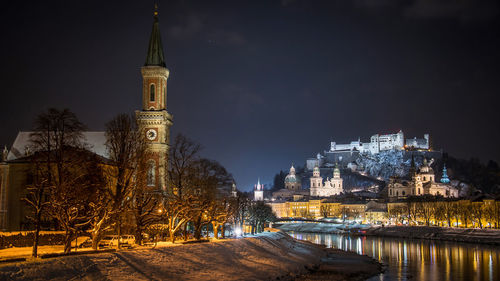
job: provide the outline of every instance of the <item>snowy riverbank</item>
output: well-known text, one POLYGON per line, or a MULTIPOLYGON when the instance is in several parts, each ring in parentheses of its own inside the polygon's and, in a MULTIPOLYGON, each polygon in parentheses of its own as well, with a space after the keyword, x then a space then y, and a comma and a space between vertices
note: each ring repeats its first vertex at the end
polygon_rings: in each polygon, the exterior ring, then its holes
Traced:
POLYGON ((98 280, 258 280, 281 279, 322 280, 326 277, 331 280, 359 280, 380 272, 380 265, 370 258, 337 250, 326 249, 308 242, 298 241, 282 232, 273 232, 240 239, 228 239, 208 243, 190 244, 179 244, 150 248, 118 251, 113 253, 106 253, 61 257, 44 260, 5 265, 0 268, 0 280, 64 280, 75 279, 98 280))
POLYGON ((383 237, 427 239, 459 242, 478 243, 485 244, 500 245, 500 230, 492 229, 474 229, 452 228, 418 226, 417 226, 388 226, 384 227, 375 227, 368 229, 364 235, 376 236, 383 237))
POLYGON ((278 227, 277 228, 283 231, 288 232, 292 231, 295 232, 318 233, 331 234, 342 234, 348 231, 369 229, 371 227, 370 225, 356 224, 349 224, 343 225, 345 224, 323 223, 285 223, 278 227))

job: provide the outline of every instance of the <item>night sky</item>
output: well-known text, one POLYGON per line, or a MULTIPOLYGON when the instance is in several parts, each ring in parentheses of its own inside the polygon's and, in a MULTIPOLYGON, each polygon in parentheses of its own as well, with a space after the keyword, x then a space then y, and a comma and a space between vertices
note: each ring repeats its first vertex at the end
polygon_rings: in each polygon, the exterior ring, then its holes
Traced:
MULTIPOLYGON (((368 141, 371 134, 404 131, 408 138, 430 133, 435 147, 460 158, 500 159, 500 90, 500 7, 497 1, 464 0, 460 1, 419 0, 411 1, 372 0, 288 1, 160 1, 159 16, 167 66, 170 70, 167 110, 175 116, 171 135, 182 133, 204 145, 203 155, 221 162, 235 177, 240 190, 249 190, 259 177, 265 182, 271 182, 274 174, 294 163, 302 166, 306 159, 328 148, 331 140, 342 143, 357 139, 368 141)), ((144 64, 153 18, 153 1, 11 1, 1 4, 0 17, 2 39, 0 44, 1 76, 0 144, 10 147, 18 131, 30 129, 35 116, 49 107, 70 108, 92 130, 103 130, 106 122, 118 113, 129 113, 141 108, 141 82, 140 67, 144 64)))

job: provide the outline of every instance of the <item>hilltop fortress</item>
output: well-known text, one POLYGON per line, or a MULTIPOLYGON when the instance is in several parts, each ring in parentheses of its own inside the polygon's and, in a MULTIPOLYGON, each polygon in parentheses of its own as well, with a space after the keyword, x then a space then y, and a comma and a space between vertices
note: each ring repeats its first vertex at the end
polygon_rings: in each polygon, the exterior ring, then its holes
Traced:
POLYGON ((424 134, 424 139, 417 139, 416 137, 412 139, 404 139, 404 134, 401 129, 398 133, 392 134, 376 134, 371 136, 369 143, 362 143, 359 138, 357 141, 352 141, 348 144, 338 144, 335 142, 331 142, 330 149, 331 152, 340 151, 353 151, 355 150, 361 153, 368 153, 375 154, 381 152, 381 151, 397 149, 400 150, 406 149, 419 150, 429 150, 430 148, 429 134, 424 134))
MULTIPOLYGON (((410 138, 406 139, 402 130, 398 131, 400 132, 387 134, 375 134, 370 137, 370 142, 362 142, 360 138, 347 144, 339 144, 334 141, 330 142, 330 149, 318 154, 315 158, 310 158, 306 160, 306 166, 309 171, 313 170, 315 166, 324 167, 333 167, 336 163, 343 167, 347 167, 356 161, 360 155, 375 155, 387 151, 417 152, 417 154, 431 158, 441 158, 441 152, 434 152, 432 148, 429 134, 424 134, 422 138, 410 138)), ((411 153, 405 154, 404 157, 407 161, 411 153)))

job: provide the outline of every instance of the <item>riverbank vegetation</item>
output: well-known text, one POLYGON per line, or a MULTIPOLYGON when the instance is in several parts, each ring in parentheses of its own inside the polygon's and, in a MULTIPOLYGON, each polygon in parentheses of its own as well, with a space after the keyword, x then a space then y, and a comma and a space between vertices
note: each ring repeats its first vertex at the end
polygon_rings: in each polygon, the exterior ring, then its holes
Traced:
POLYGON ((420 225, 430 226, 432 225, 446 227, 479 228, 500 228, 500 202, 492 198, 484 196, 480 196, 470 199, 449 199, 430 196, 412 196, 401 202, 387 204, 388 208, 388 215, 391 222, 395 224, 420 225))

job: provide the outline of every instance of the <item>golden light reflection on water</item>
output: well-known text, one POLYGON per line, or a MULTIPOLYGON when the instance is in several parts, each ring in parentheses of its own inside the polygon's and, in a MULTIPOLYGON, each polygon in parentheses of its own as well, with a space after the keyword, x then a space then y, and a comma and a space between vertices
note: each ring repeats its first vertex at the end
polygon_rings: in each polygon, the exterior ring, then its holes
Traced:
POLYGON ((353 237, 341 235, 302 233, 289 233, 295 238, 325 245, 330 248, 336 248, 370 256, 388 265, 387 271, 382 275, 369 280, 398 280, 410 278, 412 280, 447 280, 451 281, 460 280, 500 280, 500 247, 495 246, 425 240, 411 240, 370 237, 353 237))

